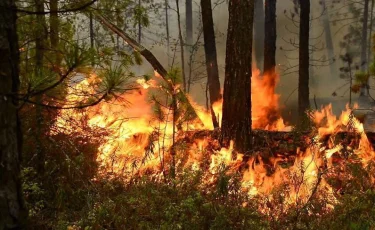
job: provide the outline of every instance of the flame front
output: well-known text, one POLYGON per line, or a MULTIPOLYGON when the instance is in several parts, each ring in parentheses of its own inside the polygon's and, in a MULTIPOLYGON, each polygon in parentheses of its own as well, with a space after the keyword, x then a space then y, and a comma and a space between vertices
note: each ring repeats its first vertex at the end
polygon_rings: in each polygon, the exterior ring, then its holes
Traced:
MULTIPOLYGON (((304 203, 313 195, 313 191, 322 190, 334 200, 334 191, 327 181, 322 176, 328 168, 334 167, 333 157, 341 154, 345 149, 343 145, 335 143, 334 136, 341 132, 352 132, 360 136, 358 146, 353 151, 365 166, 375 157, 374 152, 361 124, 353 115, 352 110, 347 108, 338 119, 332 112, 332 106, 330 105, 312 113, 317 130, 313 136, 307 136, 305 141, 308 147, 303 150, 297 149, 294 158, 289 159, 274 153, 269 156, 266 161, 260 152, 244 162, 245 156, 239 153, 234 153, 232 143, 229 148, 221 148, 216 139, 206 135, 195 138, 193 142, 181 149, 180 152, 186 155, 177 162, 177 166, 197 170, 202 169, 205 159, 209 160, 206 183, 211 183, 213 179, 212 175, 217 174, 221 165, 226 165, 233 171, 238 171, 242 173, 242 188, 251 196, 269 196, 276 188, 286 183, 288 192, 284 200, 285 205, 298 205, 304 203), (328 144, 323 143, 323 137, 328 137, 328 144)), ((165 120, 156 119, 153 113, 152 103, 148 100, 148 93, 150 89, 159 87, 156 81, 146 82, 138 79, 140 89, 120 96, 126 99, 126 103, 115 99, 80 111, 62 110, 56 124, 65 132, 80 129, 71 126, 66 121, 67 116, 77 120, 88 118, 88 126, 105 128, 110 134, 104 138, 98 152, 98 161, 102 167, 102 173, 110 172, 123 176, 125 181, 135 175, 151 174, 158 178, 166 172, 171 159, 170 150, 173 146, 172 136, 173 132, 171 113, 167 108, 163 110, 165 120)), ((291 130, 284 123, 280 116, 278 103, 279 97, 275 92, 276 77, 260 76, 259 71, 254 71, 252 81, 252 85, 257 93, 252 96, 253 101, 252 116, 254 129, 278 131, 291 130)), ((202 122, 190 122, 176 133, 178 140, 182 140, 192 132, 207 130, 213 130, 211 115, 206 109, 189 99, 202 122)), ((217 118, 221 119, 222 102, 216 102, 213 107, 217 118)), ((74 87, 74 90, 87 88, 90 81, 82 81, 74 87)), ((75 94, 69 92, 67 100, 79 100, 75 94)), ((266 213, 271 211, 265 206, 260 209, 266 213)))

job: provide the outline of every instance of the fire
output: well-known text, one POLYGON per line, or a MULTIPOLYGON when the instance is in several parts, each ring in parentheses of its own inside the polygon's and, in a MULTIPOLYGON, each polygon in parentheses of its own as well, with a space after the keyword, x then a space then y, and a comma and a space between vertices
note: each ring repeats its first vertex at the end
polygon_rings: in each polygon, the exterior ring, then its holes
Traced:
MULTIPOLYGON (((160 107, 159 116, 155 114, 153 103, 149 99, 150 90, 161 90, 159 84, 153 80, 147 82, 143 79, 136 81, 140 87, 136 90, 132 91, 121 96, 126 102, 113 99, 107 103, 100 104, 81 111, 63 110, 56 124, 66 133, 73 129, 77 130, 80 127, 70 127, 66 121, 66 117, 72 117, 78 120, 87 118, 89 126, 106 128, 110 134, 102 140, 97 160, 102 165, 103 173, 110 172, 123 176, 125 181, 135 175, 150 174, 158 177, 168 172, 171 159, 171 149, 182 155, 175 164, 179 167, 189 168, 193 170, 206 170, 208 174, 206 183, 213 183, 213 175, 217 174, 221 165, 226 165, 233 171, 240 171, 242 175, 242 188, 251 196, 268 196, 278 187, 285 185, 288 193, 285 197, 285 205, 300 205, 308 201, 315 191, 323 191, 334 200, 334 190, 324 178, 325 169, 334 167, 333 157, 342 155, 344 150, 352 150, 361 160, 364 166, 374 159, 375 154, 361 124, 353 115, 352 110, 348 106, 338 119, 333 113, 331 104, 312 114, 313 120, 317 129, 316 134, 305 138, 308 145, 306 149, 297 148, 295 154, 287 159, 277 154, 272 154, 267 158, 263 157, 261 152, 249 158, 233 150, 233 144, 227 148, 221 148, 216 139, 206 135, 194 138, 193 143, 177 146, 178 142, 184 143, 184 139, 195 133, 204 132, 204 130, 213 130, 211 115, 206 109, 189 99, 197 114, 199 119, 187 122, 176 129, 175 144, 173 140, 173 111, 165 107, 160 107), (359 136, 358 147, 346 146, 342 143, 335 143, 334 137, 341 132, 348 132, 359 136), (206 168, 202 168, 207 159, 209 163, 206 168), (328 138, 328 144, 324 144, 324 138, 328 138)), ((253 74, 252 84, 253 88, 257 93, 252 95, 253 103, 253 128, 274 131, 289 131, 290 127, 285 126, 279 112, 280 108, 278 103, 279 95, 275 94, 275 85, 278 80, 276 76, 261 76, 256 70, 253 74)), ((93 80, 85 80, 76 85, 72 90, 87 91, 93 80)), ((217 102, 212 106, 216 116, 221 120, 222 102, 217 102)), ((68 101, 81 100, 75 93, 68 93, 68 101)), ((263 207, 262 212, 273 211, 263 207)))
MULTIPOLYGON (((259 70, 255 69, 254 68, 252 76, 252 92, 257 92, 252 95, 252 127, 255 129, 259 129, 279 131, 287 131, 291 128, 285 125, 283 120, 280 115, 279 110, 280 110, 279 103, 279 95, 275 93, 275 88, 279 78, 277 74, 273 76, 267 74, 261 75, 259 70)), ((218 118, 220 124, 221 123, 222 111, 222 99, 221 101, 215 102, 213 106, 213 109, 218 118)))

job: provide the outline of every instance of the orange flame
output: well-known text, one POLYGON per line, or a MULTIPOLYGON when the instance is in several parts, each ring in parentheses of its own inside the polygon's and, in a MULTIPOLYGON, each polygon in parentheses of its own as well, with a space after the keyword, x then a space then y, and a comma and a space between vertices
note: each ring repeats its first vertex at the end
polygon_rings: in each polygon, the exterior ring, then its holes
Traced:
MULTIPOLYGON (((361 158, 364 165, 373 160, 375 155, 371 145, 364 132, 363 125, 352 115, 352 111, 348 106, 338 119, 332 112, 332 106, 329 105, 312 114, 317 128, 317 135, 310 140, 313 144, 303 151, 297 148, 294 160, 289 162, 277 156, 271 156, 267 163, 259 154, 252 157, 246 162, 247 170, 240 169, 245 157, 241 154, 234 155, 233 144, 228 148, 214 149, 214 141, 210 137, 198 138, 186 149, 181 150, 187 155, 185 161, 180 160, 177 164, 193 170, 200 170, 203 159, 209 158, 209 165, 208 172, 212 175, 218 173, 219 166, 223 164, 229 166, 234 170, 242 170, 242 187, 251 196, 271 194, 274 189, 287 182, 289 194, 285 199, 285 204, 290 205, 305 202, 310 198, 311 192, 318 183, 320 189, 325 189, 334 198, 332 189, 322 176, 322 169, 328 160, 328 166, 332 166, 332 155, 341 153, 344 148, 341 144, 336 144, 330 140, 329 146, 323 145, 322 137, 329 135, 333 136, 350 128, 360 135, 359 147, 353 151, 361 158), (285 168, 282 164, 288 164, 285 168)), ((168 109, 163 108, 164 119, 157 119, 153 114, 152 106, 147 97, 148 90, 159 87, 155 81, 136 80, 142 88, 122 96, 128 101, 124 103, 115 100, 89 108, 82 112, 66 110, 62 110, 56 125, 63 127, 65 132, 80 128, 71 126, 63 119, 68 116, 77 119, 88 118, 88 124, 93 127, 97 126, 106 128, 111 134, 104 139, 99 149, 98 160, 104 168, 104 172, 108 171, 123 175, 126 178, 135 173, 151 173, 159 177, 169 163, 173 131, 171 113, 168 109)), ((252 97, 253 103, 253 128, 269 130, 288 130, 280 116, 278 103, 279 95, 275 94, 275 85, 278 80, 277 76, 260 76, 259 71, 254 71, 252 81, 253 93, 252 97)), ((213 129, 210 113, 189 99, 195 110, 201 122, 189 122, 181 131, 202 130, 213 129)), ((91 81, 87 80, 75 85, 74 90, 84 91, 88 89, 91 81)), ((217 102, 212 106, 215 113, 221 121, 222 102, 217 102)), ((81 99, 75 94, 69 92, 67 100, 72 101, 81 99)), ((189 134, 178 133, 181 139, 189 134)), ((209 177, 207 183, 211 183, 213 177, 209 177)))

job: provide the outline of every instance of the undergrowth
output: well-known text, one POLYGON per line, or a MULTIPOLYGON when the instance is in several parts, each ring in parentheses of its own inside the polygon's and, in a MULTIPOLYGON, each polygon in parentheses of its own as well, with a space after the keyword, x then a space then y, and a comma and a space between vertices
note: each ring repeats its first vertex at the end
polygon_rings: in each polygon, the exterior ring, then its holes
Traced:
MULTIPOLYGON (((192 229, 257 229, 261 230, 276 229, 312 229, 365 230, 375 229, 375 191, 373 178, 375 167, 371 162, 365 169, 354 154, 348 154, 343 158, 338 158, 332 169, 321 168, 320 176, 333 190, 327 191, 319 187, 320 180, 313 186, 308 199, 303 202, 299 200, 294 204, 285 207, 285 200, 288 195, 288 187, 301 185, 294 182, 303 183, 304 171, 301 166, 301 175, 289 175, 295 179, 274 187, 270 195, 249 196, 241 185, 241 173, 228 170, 227 166, 221 164, 214 175, 207 173, 208 167, 201 167, 200 171, 177 166, 176 176, 172 177, 165 173, 163 181, 147 174, 129 179, 124 184, 124 178, 108 173, 98 173, 98 164, 95 159, 101 136, 106 134, 102 129, 86 131, 89 135, 85 136, 81 133, 49 135, 43 142, 46 157, 44 167, 44 171, 40 172, 34 162, 32 135, 25 136, 24 159, 22 174, 24 196, 29 213, 29 229, 54 229, 58 230, 73 229, 95 230, 114 229, 192 229), (329 191, 334 197, 328 195, 329 191)), ((177 155, 177 161, 184 161, 182 153, 177 155)))
MULTIPOLYGON (((218 173, 212 183, 204 183, 204 172, 186 170, 177 174, 175 179, 169 178, 165 181, 157 181, 148 176, 137 178, 128 183, 123 183, 123 179, 103 176, 97 178, 74 180, 67 174, 74 172, 65 171, 52 177, 56 184, 40 183, 43 179, 38 176, 33 168, 23 168, 24 190, 30 214, 30 229, 161 229, 341 229, 374 229, 375 223, 375 191, 367 174, 375 172, 371 167, 364 169, 357 164, 351 163, 344 169, 345 177, 331 175, 330 181, 336 192, 335 196, 337 200, 334 204, 323 196, 315 196, 302 206, 292 206, 286 209, 281 202, 286 192, 282 184, 266 199, 262 196, 250 197, 241 189, 239 174, 218 173), (268 207, 268 212, 261 212, 259 207, 268 207), (334 207, 327 211, 328 204, 334 207)), ((70 164, 80 160, 78 155, 72 162, 59 162, 63 164, 70 164)), ((52 178, 44 178, 49 182, 52 178)), ((49 177, 47 172, 44 177, 49 177)))

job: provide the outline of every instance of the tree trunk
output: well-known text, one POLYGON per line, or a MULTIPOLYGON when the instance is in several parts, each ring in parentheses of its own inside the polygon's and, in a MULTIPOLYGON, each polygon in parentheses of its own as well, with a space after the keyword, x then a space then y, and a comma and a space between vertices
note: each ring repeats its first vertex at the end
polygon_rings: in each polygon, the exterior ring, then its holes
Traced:
MULTIPOLYGON (((138 24, 138 42, 141 43, 142 33, 141 17, 139 17, 138 24)), ((141 3, 141 0, 139 0, 138 3, 139 10, 142 6, 141 3)))
POLYGON ((89 28, 90 32, 89 30, 90 38, 90 48, 93 49, 94 49, 95 42, 94 37, 95 36, 94 33, 94 29, 93 16, 92 12, 90 12, 89 17, 89 28))
POLYGON ((253 56, 255 59, 256 66, 261 72, 261 73, 265 70, 262 70, 263 64, 265 40, 265 26, 264 28, 265 22, 265 16, 263 0, 254 0, 255 4, 254 18, 253 27, 254 30, 253 35, 253 56))
POLYGON ((187 63, 188 67, 187 82, 187 88, 186 92, 189 93, 192 84, 193 58, 194 53, 193 46, 193 11, 192 0, 186 0, 185 2, 185 6, 186 26, 186 36, 185 43, 187 50, 187 63))
POLYGON ((209 92, 210 98, 210 108, 212 116, 213 124, 215 128, 219 127, 219 124, 214 113, 213 108, 213 104, 221 99, 220 84, 218 67, 217 60, 216 44, 214 28, 212 12, 211 0, 201 0, 202 16, 203 29, 204 39, 204 44, 206 60, 207 78, 209 92))
POLYGON ((183 91, 186 92, 187 87, 186 83, 185 66, 184 48, 184 43, 183 39, 181 26, 180 13, 179 4, 179 0, 176 0, 177 13, 178 25, 178 30, 180 46, 181 57, 182 75, 183 87, 183 91))
POLYGON ((56 52, 55 53, 55 61, 54 65, 59 65, 61 62, 62 58, 58 51, 59 47, 59 19, 57 11, 58 11, 58 0, 50 0, 50 9, 52 12, 49 19, 50 21, 50 42, 52 51, 56 52))
POLYGON ((8 0, 1 0, 0 5, 0 38, 0 96, 0 130, 0 229, 25 229, 25 224, 27 213, 23 203, 20 178, 20 167, 21 153, 22 137, 17 109, 17 101, 6 95, 13 95, 18 92, 19 84, 19 55, 18 40, 16 26, 16 10, 11 10, 16 7, 14 1, 8 0))
MULTIPOLYGON (((368 37, 368 45, 370 50, 373 50, 372 40, 373 38, 372 31, 373 33, 373 16, 374 4, 374 0, 371 0, 370 21, 370 33, 368 37)), ((372 58, 371 56, 372 52, 368 52, 367 55, 367 61, 368 63, 372 63, 372 58)))
MULTIPOLYGON (((263 68, 265 80, 269 83, 271 91, 270 91, 268 96, 274 96, 274 90, 276 86, 276 81, 277 77, 275 67, 276 69, 276 41, 277 37, 276 22, 276 0, 265 0, 265 21, 264 25, 265 29, 264 44, 264 68, 263 68)), ((272 122, 276 120, 279 114, 279 111, 273 107, 269 107, 267 113, 272 120, 268 121, 272 122)))
MULTIPOLYGON (((35 45, 36 43, 35 52, 35 73, 36 77, 43 77, 43 64, 46 47, 47 33, 46 28, 47 30, 46 19, 44 14, 39 14, 36 16, 37 26, 35 32, 35 40, 36 38, 35 45)), ((35 139, 36 143, 37 169, 38 173, 44 173, 45 153, 43 147, 42 141, 43 131, 43 115, 41 106, 35 106, 36 111, 35 115, 36 127, 35 139)), ((36 7, 36 12, 44 12, 44 6, 45 0, 35 0, 36 7)), ((36 100, 38 104, 42 104, 42 95, 38 95, 35 100, 36 100)))
POLYGON ((167 44, 167 53, 168 63, 168 67, 170 67, 170 42, 169 25, 169 14, 168 10, 169 6, 169 1, 167 0, 165 0, 165 12, 166 28, 167 44))
POLYGON ((192 45, 193 41, 193 9, 192 0, 186 0, 186 9, 185 7, 186 13, 186 44, 190 46, 192 45))
POLYGON ((326 11, 324 15, 323 16, 323 23, 325 36, 327 53, 328 55, 328 59, 333 62, 329 65, 330 67, 331 77, 329 77, 333 80, 335 80, 337 76, 337 67, 335 58, 333 41, 332 37, 330 21, 329 12, 328 8, 326 5, 326 0, 322 0, 322 4, 323 10, 325 10, 326 11))
POLYGON ((299 47, 299 73, 298 96, 298 105, 299 123, 305 120, 306 116, 306 110, 310 109, 309 92, 309 40, 310 18, 310 0, 300 1, 300 24, 299 47))
POLYGON ((252 123, 251 116, 251 86, 252 64, 252 48, 253 28, 248 24, 253 25, 254 7, 254 0, 229 0, 229 16, 227 40, 226 51, 226 57, 225 76, 223 102, 222 133, 221 141, 223 145, 228 145, 230 140, 234 140, 234 147, 239 151, 245 153, 250 150, 252 145, 251 140, 251 127, 252 123))
POLYGON ((269 77, 271 81, 270 82, 274 87, 276 83, 275 69, 276 65, 276 40, 277 36, 276 27, 276 0, 266 0, 265 5, 265 22, 264 51, 264 69, 265 77, 269 77))
MULTIPOLYGON (((363 72, 367 70, 368 63, 367 62, 367 48, 368 50, 367 44, 368 24, 368 18, 369 4, 369 0, 364 0, 363 26, 362 29, 361 49, 361 71, 363 71, 363 72)), ((369 96, 367 95, 368 89, 368 82, 366 83, 364 83, 361 88, 360 96, 369 96)))

